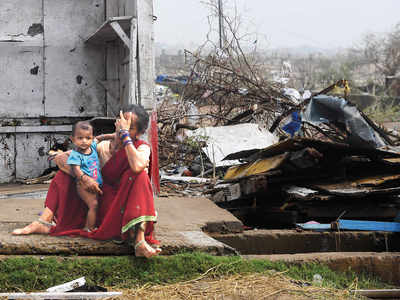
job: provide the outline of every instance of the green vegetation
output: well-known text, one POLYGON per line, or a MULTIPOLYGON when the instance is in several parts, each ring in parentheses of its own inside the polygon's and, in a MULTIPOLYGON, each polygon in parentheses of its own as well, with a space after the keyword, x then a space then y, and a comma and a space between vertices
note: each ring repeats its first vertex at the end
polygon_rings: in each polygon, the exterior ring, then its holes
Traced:
POLYGON ((364 111, 370 118, 379 123, 386 122, 398 122, 400 118, 400 107, 398 102, 395 98, 391 97, 379 97, 376 105, 371 106, 364 110, 364 111))
POLYGON ((216 278, 223 276, 237 274, 274 274, 279 272, 296 280, 312 282, 314 274, 320 274, 323 279, 323 286, 341 289, 354 288, 356 283, 359 288, 379 288, 387 286, 375 278, 366 274, 357 274, 351 271, 344 273, 334 272, 324 265, 312 264, 290 265, 280 262, 273 262, 265 260, 245 260, 237 256, 223 257, 217 257, 200 253, 185 253, 167 257, 159 257, 148 260, 131 257, 114 257, 88 258, 66 257, 62 258, 46 257, 40 259, 35 257, 29 257, 7 258, 0 261, 0 292, 25 291, 37 291, 85 276, 89 284, 120 288, 129 288, 141 286, 145 284, 160 284, 175 283, 194 279, 204 275, 216 278))

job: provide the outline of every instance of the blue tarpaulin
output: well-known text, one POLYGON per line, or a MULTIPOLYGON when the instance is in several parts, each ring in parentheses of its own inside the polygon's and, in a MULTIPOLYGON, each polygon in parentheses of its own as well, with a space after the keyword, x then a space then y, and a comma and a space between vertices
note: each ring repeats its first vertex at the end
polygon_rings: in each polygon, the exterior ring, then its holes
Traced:
POLYGON ((282 127, 283 130, 291 135, 292 138, 296 132, 301 128, 301 116, 298 111, 291 113, 291 121, 282 127))

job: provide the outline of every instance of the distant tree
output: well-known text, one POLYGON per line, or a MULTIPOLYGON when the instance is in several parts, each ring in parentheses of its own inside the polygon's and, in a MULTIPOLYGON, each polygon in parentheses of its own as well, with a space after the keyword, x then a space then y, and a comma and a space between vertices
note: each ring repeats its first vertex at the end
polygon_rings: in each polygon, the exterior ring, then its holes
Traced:
POLYGON ((395 75, 400 72, 400 23, 398 23, 390 32, 382 35, 379 35, 372 33, 367 34, 364 38, 362 48, 363 54, 367 63, 370 63, 375 65, 377 71, 384 79, 395 75))

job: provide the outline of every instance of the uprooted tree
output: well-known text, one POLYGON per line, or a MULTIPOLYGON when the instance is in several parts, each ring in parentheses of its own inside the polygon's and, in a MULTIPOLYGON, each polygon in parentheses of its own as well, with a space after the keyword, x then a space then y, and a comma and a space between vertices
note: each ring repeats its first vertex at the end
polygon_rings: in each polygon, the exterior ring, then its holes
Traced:
MULTIPOLYGON (((161 167, 191 162, 199 154, 202 141, 195 143, 187 137, 182 129, 193 130, 201 126, 223 126, 249 122, 256 123, 260 126, 269 129, 279 135, 284 134, 279 127, 280 122, 292 112, 301 110, 308 103, 309 99, 302 101, 290 97, 283 93, 281 83, 271 80, 268 75, 266 61, 261 60, 256 54, 252 40, 247 34, 240 34, 240 19, 235 13, 233 18, 224 14, 225 27, 223 49, 211 40, 212 32, 207 35, 207 41, 196 51, 185 50, 186 61, 190 62, 189 73, 186 83, 170 82, 165 85, 181 85, 178 98, 164 100, 158 107, 158 117, 161 149, 160 154, 161 167)), ((336 124, 328 124, 318 127, 303 123, 303 132, 306 137, 317 137, 337 142, 345 142, 348 135, 347 131, 336 124)), ((217 14, 218 10, 217 2, 212 0, 206 3, 211 7, 210 21, 217 14)), ((329 88, 320 92, 324 93, 338 85, 348 85, 345 81, 341 80, 329 88)))

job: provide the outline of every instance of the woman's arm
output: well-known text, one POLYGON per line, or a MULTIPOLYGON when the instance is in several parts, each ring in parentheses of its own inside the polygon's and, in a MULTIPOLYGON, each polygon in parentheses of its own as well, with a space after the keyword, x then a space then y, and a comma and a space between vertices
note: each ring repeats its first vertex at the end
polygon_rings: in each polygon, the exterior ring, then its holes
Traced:
MULTIPOLYGON (((70 165, 66 164, 71 151, 67 151, 59 154, 55 156, 54 161, 61 171, 63 171, 68 174, 74 177, 75 177, 75 174, 70 165)), ((102 192, 96 180, 95 180, 89 176, 83 176, 81 179, 81 184, 83 184, 84 188, 89 191, 93 193, 102 194, 102 192)))
POLYGON ((115 139, 116 135, 117 134, 113 133, 111 134, 103 134, 95 137, 96 144, 97 143, 98 143, 105 140, 111 140, 115 139))
MULTIPOLYGON (((135 149, 133 142, 124 146, 127 156, 130 167, 133 173, 139 173, 148 167, 150 158, 150 147, 144 144, 135 149)), ((128 114, 126 119, 122 112, 120 112, 120 119, 117 119, 116 124, 116 129, 118 134, 122 128, 124 131, 130 130, 129 134, 132 138, 136 136, 136 129, 131 129, 131 121, 136 122, 136 115, 128 114)))
POLYGON ((131 144, 126 146, 125 145, 125 149, 130 167, 134 174, 135 173, 139 173, 145 169, 148 168, 149 164, 150 152, 150 148, 147 144, 143 144, 136 149, 133 144, 131 144))

